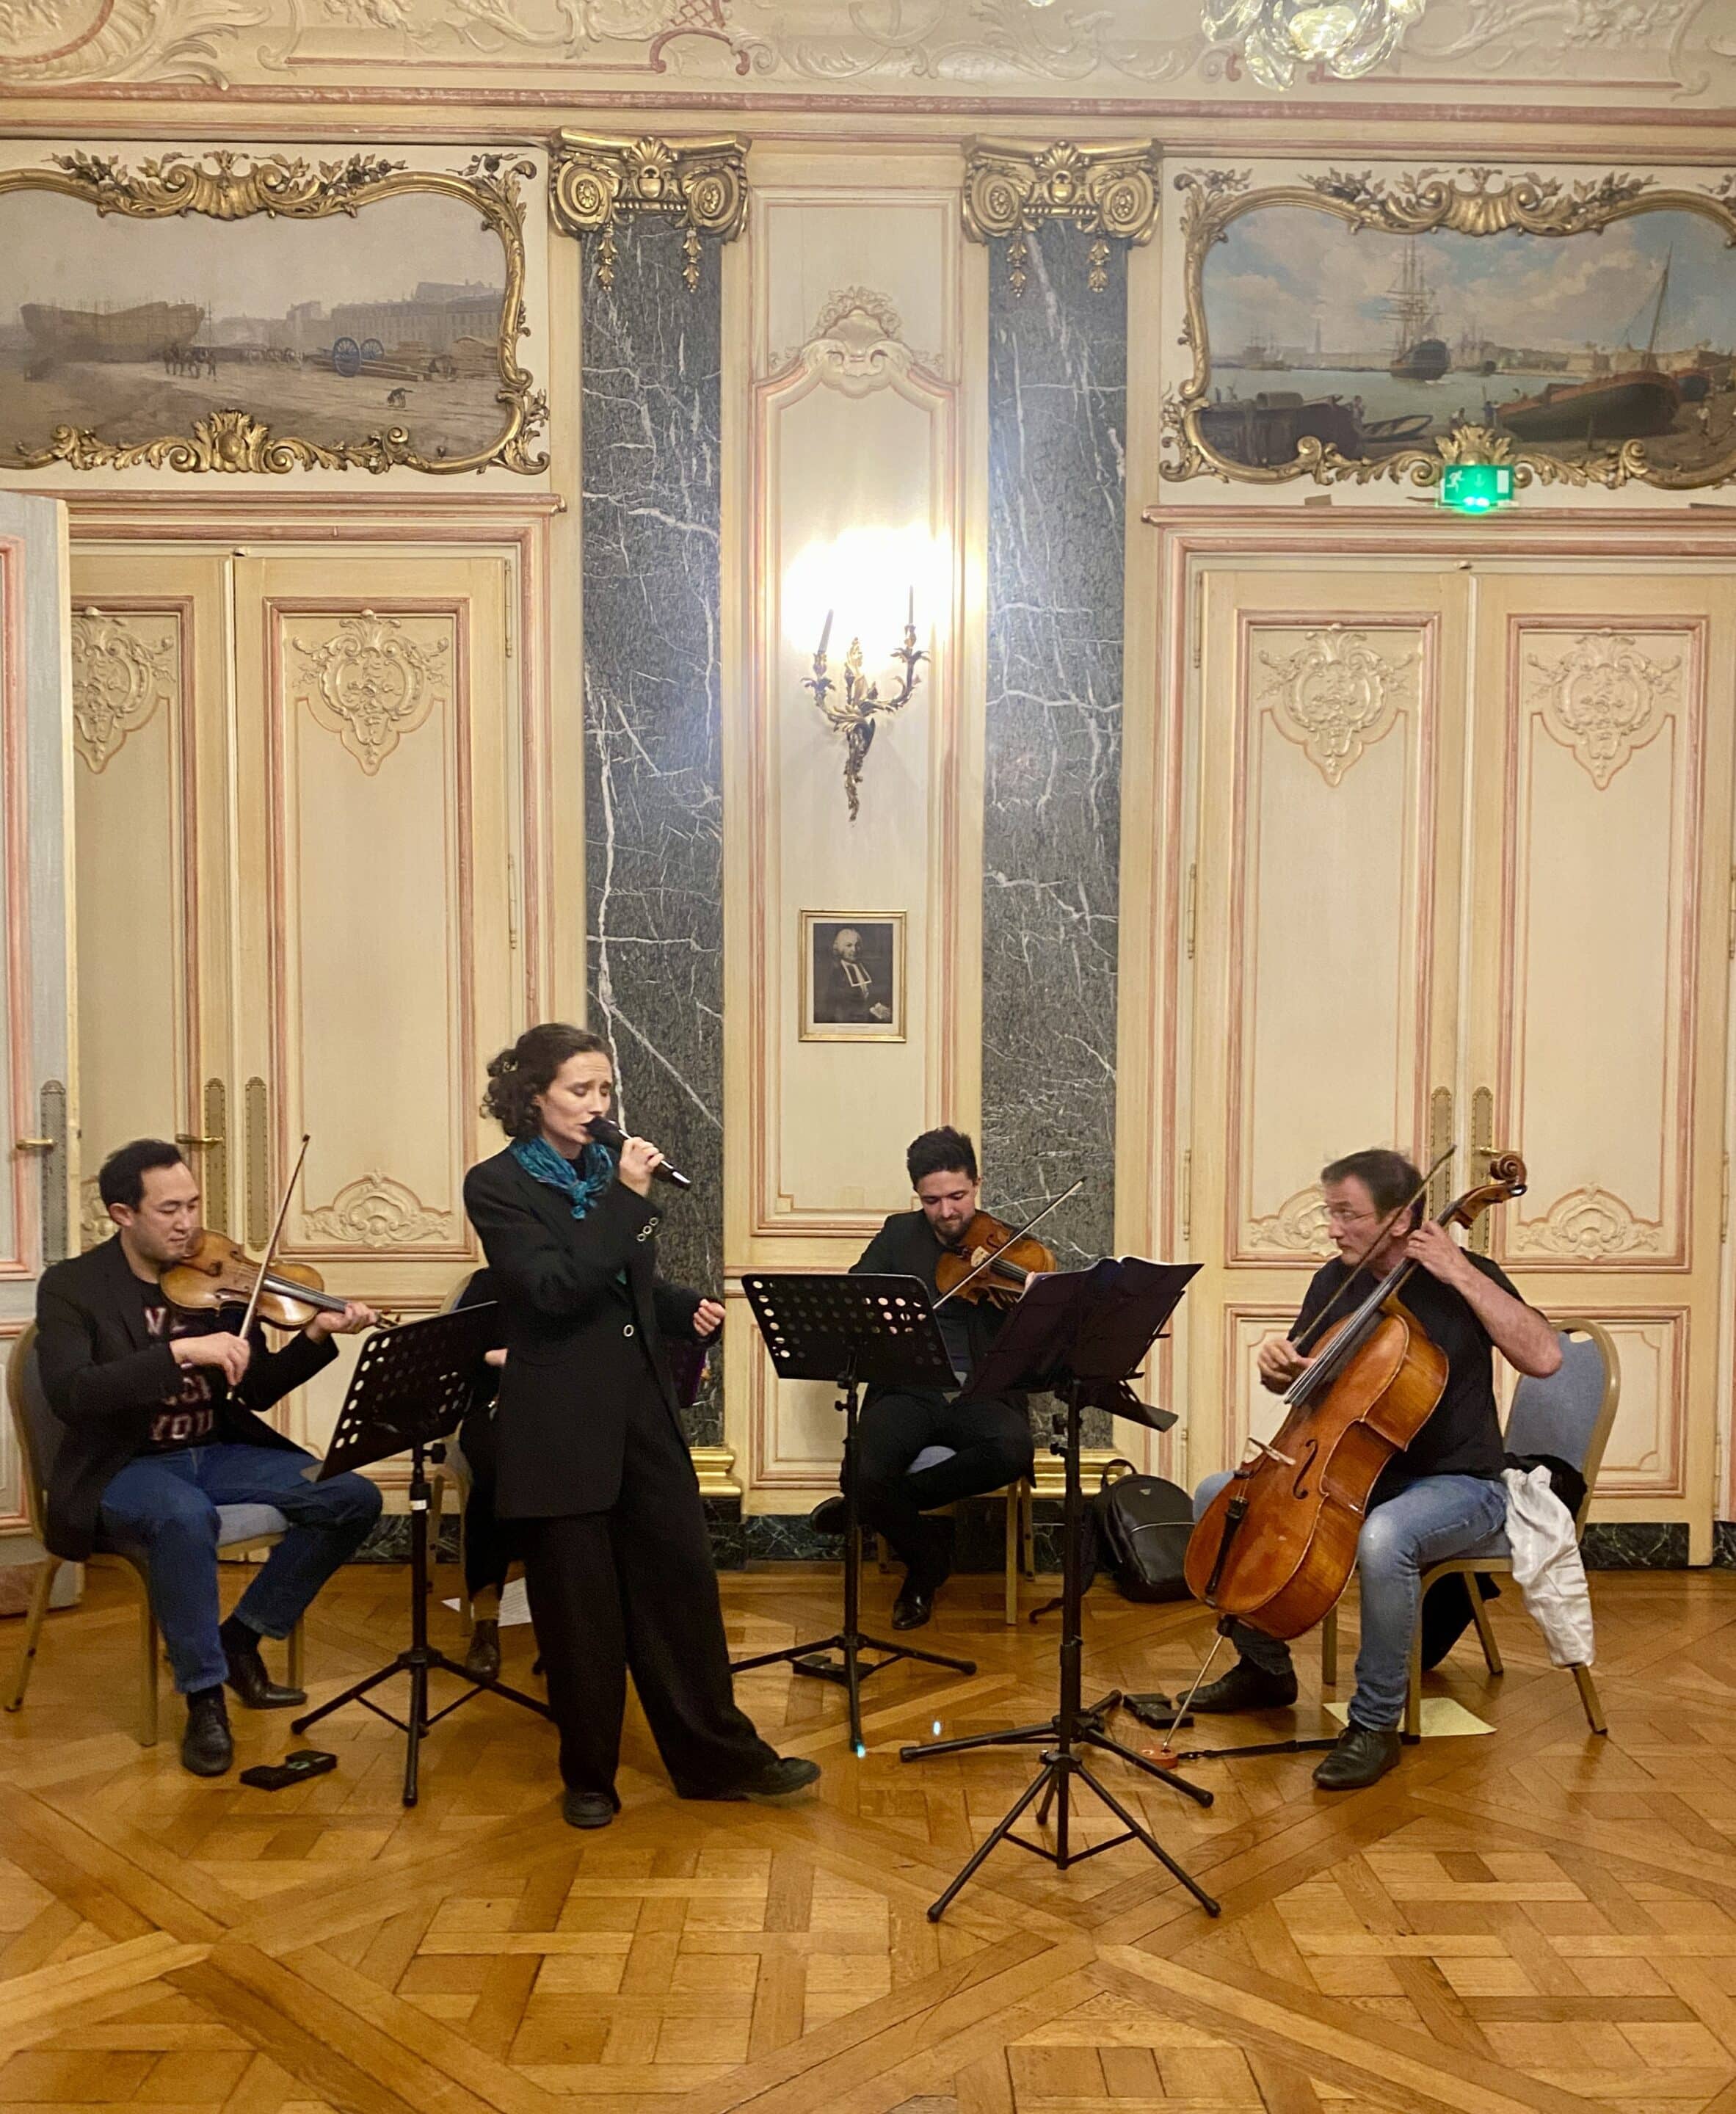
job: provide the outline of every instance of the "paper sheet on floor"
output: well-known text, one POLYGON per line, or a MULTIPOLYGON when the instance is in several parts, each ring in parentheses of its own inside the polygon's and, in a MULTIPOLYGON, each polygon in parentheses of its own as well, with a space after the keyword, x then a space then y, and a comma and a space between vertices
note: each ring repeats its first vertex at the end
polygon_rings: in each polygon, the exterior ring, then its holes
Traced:
MULTIPOLYGON (((502 1595, 498 1620, 501 1627, 528 1624, 531 1620, 525 1585, 522 1578, 509 1581, 502 1595)), ((463 1604, 458 1598, 447 1599, 442 1604, 447 1608, 456 1610, 463 1604)))
MULTIPOLYGON (((1421 1704, 1421 1737, 1453 1736, 1492 1734, 1496 1728, 1476 1716, 1450 1697, 1426 1697, 1421 1704)), ((1341 1725, 1348 1723, 1348 1705, 1331 1704, 1325 1705, 1327 1715, 1341 1725)))

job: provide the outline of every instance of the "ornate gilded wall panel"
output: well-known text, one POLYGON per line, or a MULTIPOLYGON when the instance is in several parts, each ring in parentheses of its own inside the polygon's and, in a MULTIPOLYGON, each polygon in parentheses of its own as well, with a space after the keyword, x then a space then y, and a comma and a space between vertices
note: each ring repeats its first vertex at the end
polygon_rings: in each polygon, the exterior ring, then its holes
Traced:
POLYGON ((1492 1228, 1496 1253, 1535 1266, 1619 1271, 1688 1265, 1697 1010, 1692 1000, 1699 935, 1696 863, 1702 826, 1706 625, 1691 618, 1598 625, 1537 611, 1510 617, 1505 775, 1510 906, 1502 1009, 1508 1055, 1500 1104, 1533 1169, 1531 1190, 1492 1228))
POLYGON ((1608 172, 1303 169, 1291 181, 1262 181, 1250 167, 1184 167, 1175 175, 1177 329, 1190 368, 1165 392, 1166 479, 1429 486, 1453 460, 1509 461, 1518 486, 1707 487, 1736 476, 1736 305, 1725 255, 1736 237, 1736 180, 1608 172), (1575 269, 1589 249, 1596 272, 1575 269))
POLYGON ((1328 1253, 1315 1178, 1324 1160, 1360 1144, 1420 1141, 1436 963, 1431 942, 1439 721, 1437 620, 1424 608, 1386 611, 1358 606, 1340 618, 1326 597, 1351 589, 1350 581, 1298 581, 1297 605, 1322 601, 1319 620, 1244 603, 1239 616, 1227 922, 1228 1253, 1234 1261, 1299 1261, 1328 1253))
POLYGON ((26 342, 0 350, 0 459, 20 469, 250 474, 408 469, 442 476, 497 466, 532 475, 548 464, 531 446, 547 420, 546 400, 519 356, 527 332, 524 180, 539 176, 539 162, 481 153, 456 172, 426 169, 365 153, 323 162, 279 153, 252 158, 222 148, 198 155, 172 150, 136 165, 80 150, 51 155, 44 166, 0 169, 0 236, 26 342), (445 268, 464 275, 449 283, 420 276, 445 268))

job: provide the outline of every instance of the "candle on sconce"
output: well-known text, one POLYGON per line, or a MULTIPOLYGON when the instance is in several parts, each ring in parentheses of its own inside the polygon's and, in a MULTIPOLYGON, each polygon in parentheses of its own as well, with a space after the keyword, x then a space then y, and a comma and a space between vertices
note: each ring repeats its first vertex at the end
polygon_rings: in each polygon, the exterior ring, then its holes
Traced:
POLYGON ((827 654, 833 620, 834 611, 829 609, 827 613, 818 647, 817 650, 817 657, 823 659, 827 654))
POLYGON ((914 583, 909 587, 907 610, 907 631, 914 632, 914 583))

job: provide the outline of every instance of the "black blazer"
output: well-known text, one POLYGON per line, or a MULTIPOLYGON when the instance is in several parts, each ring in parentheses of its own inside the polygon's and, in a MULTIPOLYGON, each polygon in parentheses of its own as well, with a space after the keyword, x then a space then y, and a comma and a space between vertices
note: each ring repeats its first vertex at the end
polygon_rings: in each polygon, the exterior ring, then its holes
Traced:
POLYGON ((662 1216, 657 1206, 616 1180, 584 1219, 575 1219, 564 1194, 526 1174, 509 1149, 469 1169, 465 1182, 465 1210, 483 1246, 501 1311, 508 1360, 502 1370, 495 1421, 499 1464, 495 1508, 501 1518, 554 1517, 607 1510, 618 1500, 629 1405, 646 1403, 666 1416, 685 1449, 664 1338, 694 1341, 694 1319, 702 1294, 664 1284, 656 1274, 655 1237, 662 1216))
MULTIPOLYGON (((134 1276, 117 1235, 89 1252, 53 1265, 44 1273, 38 1288, 36 1352, 41 1381, 49 1404, 66 1429, 48 1473, 46 1543, 51 1553, 66 1560, 81 1560, 92 1552, 103 1488, 147 1440, 152 1420, 180 1383, 181 1371, 167 1342, 152 1342, 144 1334, 134 1276)), ((261 1329, 252 1334, 253 1359, 236 1396, 231 1398, 221 1372, 208 1372, 218 1432, 230 1442, 300 1450, 259 1416, 332 1361, 338 1353, 331 1340, 316 1345, 299 1331, 280 1350, 268 1350, 261 1329)))
MULTIPOLYGON (((923 1212, 917 1210, 890 1215, 853 1267, 850 1274, 914 1275, 923 1282, 932 1300, 937 1297, 937 1264, 944 1248, 923 1212)), ((966 1318, 972 1370, 979 1364, 1007 1319, 1007 1310, 984 1302, 960 1300, 952 1303, 961 1307, 966 1318)), ((865 1398, 869 1401, 893 1389, 870 1387, 865 1398)), ((1023 1404, 1026 1397, 1011 1398, 1023 1404)))

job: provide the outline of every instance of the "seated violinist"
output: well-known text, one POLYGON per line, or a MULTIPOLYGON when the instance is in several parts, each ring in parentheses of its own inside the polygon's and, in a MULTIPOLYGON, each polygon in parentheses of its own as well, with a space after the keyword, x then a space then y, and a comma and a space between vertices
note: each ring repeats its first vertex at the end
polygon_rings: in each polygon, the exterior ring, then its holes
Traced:
MULTIPOLYGON (((934 1508, 999 1489, 1032 1472, 1033 1450, 1025 1397, 957 1403, 955 1391, 870 1388, 861 1411, 858 1438, 859 1512, 863 1525, 881 1533, 907 1570, 891 1618, 895 1629, 917 1628, 930 1620, 935 1594, 950 1572, 950 1523, 923 1517, 934 1508), (911 1465, 926 1448, 950 1448, 950 1457, 912 1474, 911 1465)), ((909 1147, 906 1168, 920 1208, 890 1216, 858 1261, 853 1273, 917 1276, 937 1297, 937 1272, 943 1251, 957 1249, 979 1206, 978 1169, 972 1140, 954 1128, 941 1128, 921 1134, 909 1147)), ((1005 1320, 1005 1309, 958 1298, 940 1306, 939 1326, 960 1387, 967 1380, 1005 1320)), ((810 1517, 821 1531, 843 1532, 845 1502, 841 1496, 826 1500, 810 1517)))
POLYGON ((98 1539, 145 1549, 151 1604, 188 1714, 181 1760, 194 1774, 221 1775, 233 1760, 222 1685, 252 1709, 295 1706, 306 1696, 270 1680, 259 1653, 260 1637, 286 1638, 328 1578, 361 1544, 382 1508, 378 1489, 354 1473, 318 1484, 304 1478, 312 1458, 259 1417, 335 1358, 332 1334, 360 1332, 378 1318, 362 1305, 321 1312, 275 1352, 256 1325, 245 1339, 234 1331, 242 1310, 190 1313, 169 1303, 158 1279, 199 1246, 199 1187, 173 1143, 141 1138, 111 1154, 98 1174, 99 1193, 117 1232, 97 1248, 49 1267, 39 1284, 37 1355, 44 1392, 64 1429, 48 1478, 46 1543, 57 1557, 82 1561, 98 1539), (272 1505, 291 1523, 229 1618, 220 1622, 217 1558, 219 1506, 272 1505))
MULTIPOLYGON (((1317 1272, 1289 1335, 1265 1342, 1257 1360, 1262 1386, 1281 1395, 1312 1360, 1299 1346, 1328 1305, 1340 1322, 1405 1257, 1418 1265, 1396 1294, 1423 1333, 1445 1356, 1448 1374, 1438 1403, 1410 1445, 1389 1462, 1370 1494, 1358 1544, 1361 1640, 1346 1729, 1313 1773, 1316 1785, 1329 1791, 1360 1788, 1376 1782, 1398 1763, 1410 1645, 1419 1618, 1419 1576, 1431 1565, 1466 1552, 1506 1525, 1504 1448, 1493 1385, 1494 1348, 1524 1375, 1548 1376, 1562 1361, 1558 1338, 1543 1316, 1523 1301, 1497 1265, 1459 1246, 1441 1224, 1424 1219, 1420 1173, 1399 1152, 1371 1148, 1330 1163, 1320 1176, 1331 1235, 1340 1256, 1317 1272)), ((1239 1622, 1230 1631, 1239 1663, 1193 1698, 1196 1712, 1229 1713, 1289 1707, 1298 1690, 1289 1645, 1239 1622)), ((1198 1518, 1230 1477, 1216 1474, 1200 1484, 1193 1500, 1198 1518)))

